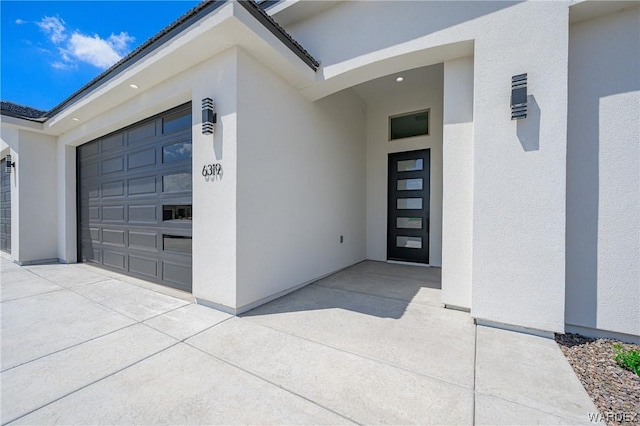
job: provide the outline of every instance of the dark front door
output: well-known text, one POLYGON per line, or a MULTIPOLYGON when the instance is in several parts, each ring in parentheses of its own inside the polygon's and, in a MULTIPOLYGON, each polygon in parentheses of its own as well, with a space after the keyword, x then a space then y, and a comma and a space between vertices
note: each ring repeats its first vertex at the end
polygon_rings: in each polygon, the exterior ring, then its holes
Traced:
POLYGON ((388 213, 387 256, 388 260, 428 263, 429 259, 429 223, 430 153, 428 149, 423 150, 389 154, 388 163, 388 213))

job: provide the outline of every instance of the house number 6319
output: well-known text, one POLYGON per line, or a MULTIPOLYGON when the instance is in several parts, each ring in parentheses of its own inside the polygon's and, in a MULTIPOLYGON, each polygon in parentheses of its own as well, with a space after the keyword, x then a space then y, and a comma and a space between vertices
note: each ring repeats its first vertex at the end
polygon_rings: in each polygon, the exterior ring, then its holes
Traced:
POLYGON ((217 176, 221 176, 222 174, 222 166, 219 162, 214 164, 210 164, 204 165, 202 170, 202 174, 204 177, 217 176))

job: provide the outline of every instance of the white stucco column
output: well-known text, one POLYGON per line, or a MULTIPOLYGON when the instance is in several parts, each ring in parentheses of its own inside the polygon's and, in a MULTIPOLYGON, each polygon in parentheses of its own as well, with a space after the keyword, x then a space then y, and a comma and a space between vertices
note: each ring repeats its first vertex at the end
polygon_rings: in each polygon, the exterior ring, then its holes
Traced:
POLYGON ((236 229, 237 113, 237 48, 233 48, 199 66, 195 73, 199 77, 193 80, 192 92, 193 192, 193 294, 200 303, 231 312, 236 310, 236 229), (208 97, 214 100, 217 119, 213 135, 203 135, 202 130, 202 99, 208 97), (202 168, 209 165, 219 164, 222 168, 222 175, 206 177, 202 175, 202 168))
POLYGON ((471 307, 472 275, 473 176, 473 65, 473 58, 469 57, 444 62, 443 151, 443 228, 442 251, 442 301, 445 305, 466 308, 471 307))
POLYGON ((523 4, 521 12, 526 13, 527 19, 517 21, 518 29, 503 28, 501 34, 491 33, 475 42, 474 93, 473 212, 473 250, 471 315, 480 320, 551 332, 564 332, 565 288, 565 260, 568 34, 568 4, 560 2, 523 4), (528 117, 523 120, 511 120, 510 106, 511 76, 528 73, 528 117))
POLYGON ((48 184, 56 181, 57 164, 56 159, 56 142, 55 137, 24 130, 16 130, 17 138, 12 145, 10 142, 12 156, 15 163, 11 176, 12 194, 12 258, 22 264, 57 261, 57 189, 48 184))
POLYGON ((76 147, 65 145, 62 141, 58 141, 57 146, 57 179, 58 201, 57 209, 58 213, 58 235, 57 242, 58 246, 57 251, 59 260, 66 263, 77 263, 77 213, 76 190, 77 186, 76 169, 76 147))

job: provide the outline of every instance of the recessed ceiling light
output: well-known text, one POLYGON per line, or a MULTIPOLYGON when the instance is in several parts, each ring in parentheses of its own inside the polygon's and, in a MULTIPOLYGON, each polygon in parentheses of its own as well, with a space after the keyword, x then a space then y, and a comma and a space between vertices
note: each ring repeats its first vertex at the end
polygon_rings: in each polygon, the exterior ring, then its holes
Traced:
POLYGON ((76 117, 73 117, 72 120, 77 122, 81 120, 80 119, 76 117))
POLYGON ((138 89, 139 87, 138 85, 134 84, 130 84, 129 87, 133 89, 138 89))
POLYGON ((395 81, 397 82, 401 82, 405 80, 404 79, 403 77, 397 77, 395 81))

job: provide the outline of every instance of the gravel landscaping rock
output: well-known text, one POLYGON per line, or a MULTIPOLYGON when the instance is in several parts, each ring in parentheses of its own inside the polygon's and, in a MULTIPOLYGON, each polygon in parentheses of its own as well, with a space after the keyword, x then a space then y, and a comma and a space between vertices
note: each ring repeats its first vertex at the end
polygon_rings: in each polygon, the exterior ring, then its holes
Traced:
POLYGON ((640 346, 609 339, 597 339, 585 337, 577 334, 556 335, 556 341, 598 409, 603 415, 602 419, 611 425, 640 425, 640 377, 630 371, 619 366, 615 361, 616 351, 613 345, 620 344, 626 350, 640 350, 640 346))

